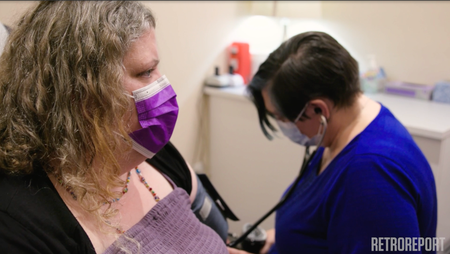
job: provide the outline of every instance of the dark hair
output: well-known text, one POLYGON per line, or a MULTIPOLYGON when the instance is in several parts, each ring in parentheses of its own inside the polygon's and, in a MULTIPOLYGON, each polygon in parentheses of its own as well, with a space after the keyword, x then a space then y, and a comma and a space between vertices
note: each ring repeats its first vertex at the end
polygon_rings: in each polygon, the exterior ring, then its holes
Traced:
POLYGON ((265 107, 261 92, 266 86, 276 108, 282 116, 292 121, 296 118, 307 102, 315 98, 324 97, 329 99, 338 107, 346 107, 353 104, 357 95, 361 93, 359 81, 359 71, 357 61, 333 38, 324 32, 307 32, 296 35, 285 42, 269 55, 268 59, 262 63, 249 85, 248 90, 257 109, 261 128, 267 138, 272 139, 265 126, 275 132, 275 128, 268 121, 267 115, 269 115, 265 107))

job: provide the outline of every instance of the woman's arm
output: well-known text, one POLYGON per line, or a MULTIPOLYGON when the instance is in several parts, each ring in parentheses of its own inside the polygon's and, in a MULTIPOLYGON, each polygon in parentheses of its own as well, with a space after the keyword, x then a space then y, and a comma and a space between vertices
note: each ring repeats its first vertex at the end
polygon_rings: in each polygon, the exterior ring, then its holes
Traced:
POLYGON ((192 185, 192 190, 190 195, 191 199, 191 208, 194 213, 199 220, 210 227, 219 234, 222 239, 226 241, 228 234, 228 224, 225 218, 217 206, 213 201, 207 192, 204 188, 200 180, 197 175, 192 169, 190 165, 186 162, 188 166, 191 173, 192 185))
POLYGON ((192 189, 190 194, 190 198, 191 204, 194 203, 195 197, 196 199, 198 184, 199 180, 198 179, 195 172, 194 171, 191 166, 187 161, 186 164, 188 167, 191 175, 192 189))
POLYGON ((228 225, 226 220, 201 183, 197 175, 192 168, 186 161, 173 144, 170 142, 152 158, 146 161, 174 181, 177 186, 186 190, 190 197, 191 209, 200 221, 210 227, 220 235, 225 242, 228 234, 228 225))

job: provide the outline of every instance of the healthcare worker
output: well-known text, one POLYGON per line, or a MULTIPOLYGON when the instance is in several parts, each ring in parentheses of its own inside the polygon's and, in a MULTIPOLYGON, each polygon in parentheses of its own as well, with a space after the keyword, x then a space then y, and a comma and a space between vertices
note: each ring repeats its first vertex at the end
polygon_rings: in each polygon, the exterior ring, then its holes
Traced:
MULTIPOLYGON (((274 117, 279 128, 291 141, 303 146, 318 146, 316 153, 311 159, 299 181, 293 188, 293 193, 276 212, 274 234, 270 234, 262 253, 280 254, 351 253, 370 253, 373 247, 373 238, 388 237, 398 239, 411 237, 435 238, 437 219, 437 205, 435 181, 428 162, 406 129, 385 106, 364 96, 360 88, 358 64, 352 56, 330 35, 320 32, 306 32, 293 37, 276 49, 260 67, 248 87, 258 111, 259 119, 263 131, 267 137, 272 138, 267 129, 276 130, 268 121, 268 117, 274 117)), ((419 251, 404 251, 404 253, 429 253, 423 248, 419 251)), ((235 249, 229 248, 229 253, 246 253, 235 249)), ((393 251, 384 249, 384 254, 393 251)))

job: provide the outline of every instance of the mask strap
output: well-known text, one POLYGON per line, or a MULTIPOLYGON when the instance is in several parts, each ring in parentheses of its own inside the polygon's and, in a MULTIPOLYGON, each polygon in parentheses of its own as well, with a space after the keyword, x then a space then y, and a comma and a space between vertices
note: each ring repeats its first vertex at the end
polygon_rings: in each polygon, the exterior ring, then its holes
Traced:
POLYGON ((123 135, 122 135, 116 131, 114 131, 112 132, 120 137, 125 139, 123 135))
POLYGON ((294 121, 295 124, 301 117, 306 110, 306 109, 309 104, 309 103, 308 101, 297 117, 294 121))
POLYGON ((133 149, 140 153, 141 155, 145 156, 145 157, 150 159, 151 158, 156 154, 152 152, 147 149, 138 143, 133 139, 131 139, 132 143, 132 145, 133 149))

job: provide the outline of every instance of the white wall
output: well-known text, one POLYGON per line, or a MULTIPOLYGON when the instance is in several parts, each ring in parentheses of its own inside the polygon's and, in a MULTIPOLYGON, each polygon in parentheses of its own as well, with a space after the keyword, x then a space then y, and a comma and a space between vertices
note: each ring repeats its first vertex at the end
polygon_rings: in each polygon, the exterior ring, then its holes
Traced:
MULTIPOLYGON (((304 32, 312 30, 324 31, 336 38, 353 56, 359 62, 361 71, 365 71, 368 66, 368 54, 375 54, 378 64, 384 67, 389 79, 428 84, 433 84, 437 81, 450 78, 450 14, 450 2, 446 1, 340 1, 321 1, 322 10, 320 14, 321 18, 306 18, 299 16, 295 18, 290 13, 290 22, 287 29, 288 37, 304 32)), ((253 17, 243 23, 247 25, 239 27, 239 33, 236 38, 251 42, 254 50, 258 51, 262 48, 269 52, 277 47, 275 40, 280 42, 281 36, 280 18, 261 18, 253 17), (262 21, 255 22, 250 19, 261 19, 262 21)))
MULTIPOLYGON (((427 1, 366 1, 345 2, 327 1, 322 3, 323 11, 323 18, 330 23, 330 28, 344 38, 351 48, 363 57, 368 54, 376 54, 379 64, 385 67, 387 74, 391 79, 428 84, 432 84, 439 80, 450 77, 450 2, 443 1, 439 2, 427 1)), ((362 63, 362 59, 358 59, 365 67, 366 63, 362 63)))
POLYGON ((36 1, 1 1, 0 4, 0 22, 9 26, 12 26, 15 21, 20 17, 27 8, 37 3, 36 2, 36 1))

